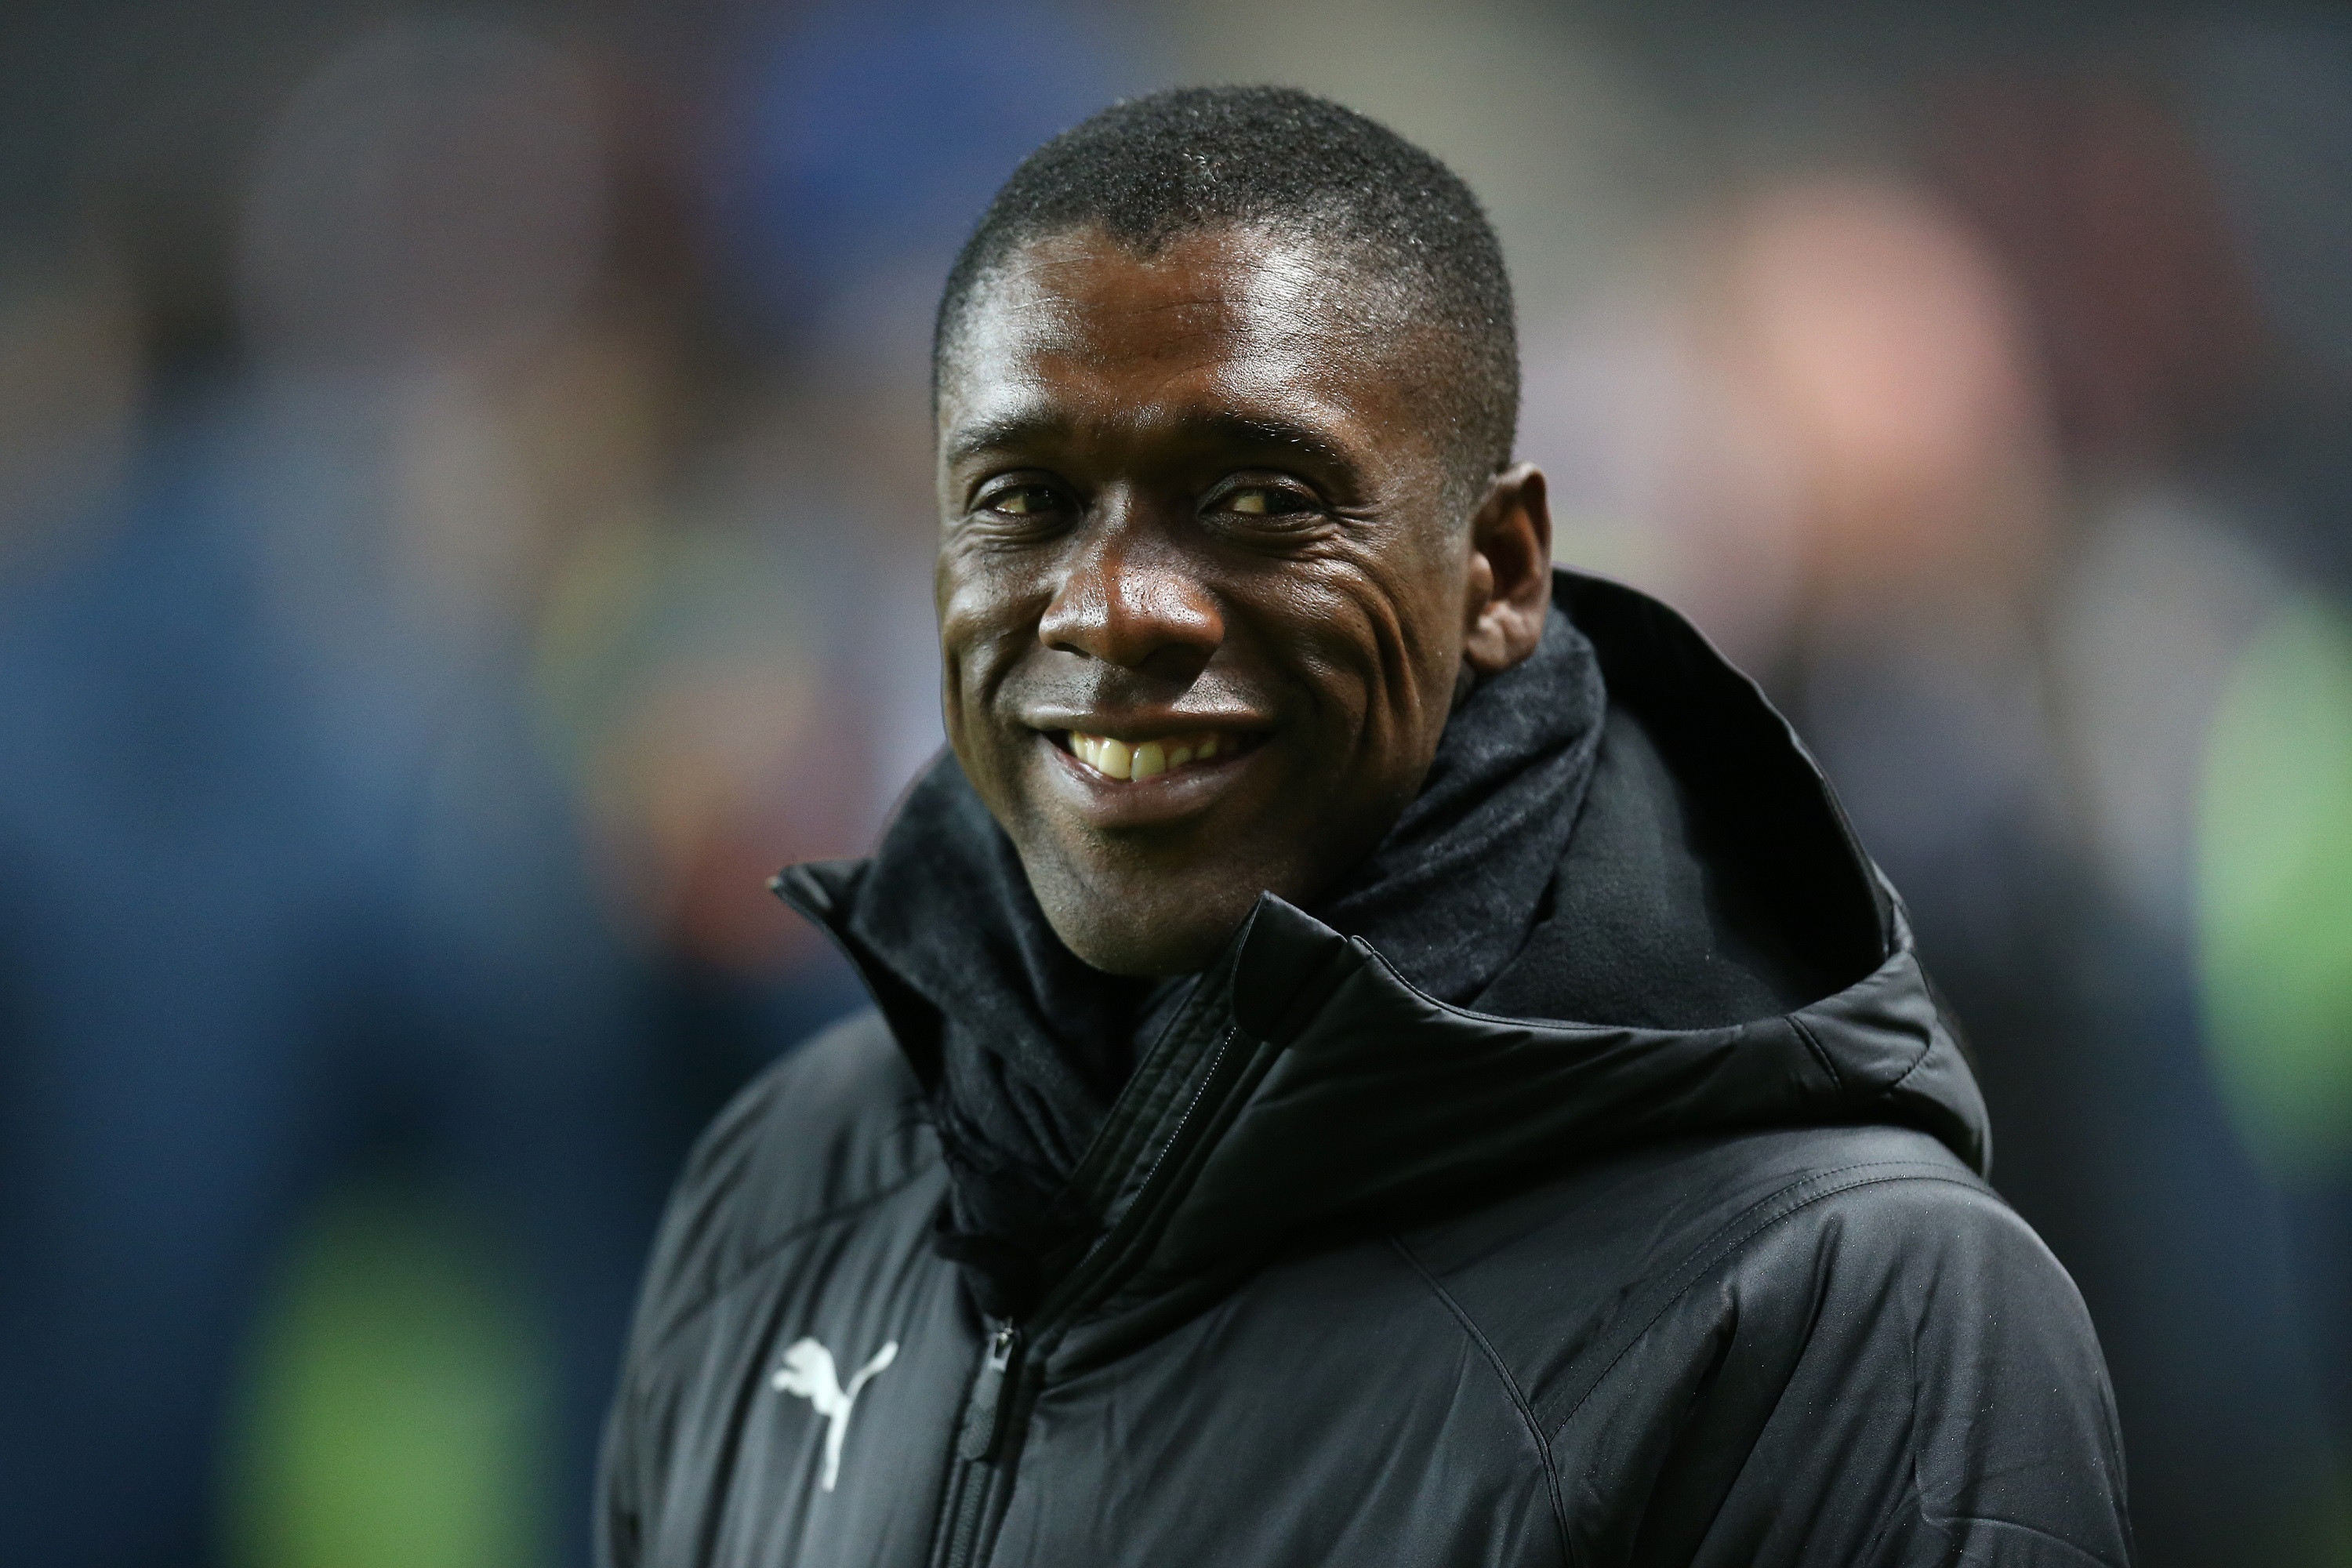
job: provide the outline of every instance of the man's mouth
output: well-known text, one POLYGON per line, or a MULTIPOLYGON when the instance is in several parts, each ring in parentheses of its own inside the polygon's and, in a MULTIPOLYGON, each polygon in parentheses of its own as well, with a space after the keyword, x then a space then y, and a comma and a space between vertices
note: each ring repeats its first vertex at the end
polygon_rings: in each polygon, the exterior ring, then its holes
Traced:
POLYGON ((1255 738, 1231 731, 1206 731, 1134 741, 1070 730, 1062 736, 1067 751, 1083 764, 1110 780, 1138 783, 1177 770, 1238 755, 1255 738))

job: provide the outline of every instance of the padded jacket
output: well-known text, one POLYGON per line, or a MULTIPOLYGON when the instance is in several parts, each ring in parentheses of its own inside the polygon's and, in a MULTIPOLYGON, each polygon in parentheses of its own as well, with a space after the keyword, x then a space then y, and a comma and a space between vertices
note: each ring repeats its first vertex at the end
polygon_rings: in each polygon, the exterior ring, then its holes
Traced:
MULTIPOLYGON (((1790 1012, 1698 1030, 1476 1013, 1421 994, 1371 948, 1266 895, 1141 1061, 1074 1178, 1096 1239, 1024 1322, 986 1321, 932 1240, 950 1181, 928 1118, 939 1016, 851 942, 877 1001, 755 1080, 702 1139, 660 1230, 608 1429, 596 1523, 605 1568, 860 1568, 1149 1564, 2124 1564, 2130 1554, 2117 1426, 2095 1336, 2066 1273, 1987 1184, 1988 1131, 1973 1075, 1918 962, 1899 901, 1861 852, 1821 774, 1758 692, 1672 612, 1624 587, 1562 573, 1561 597, 1601 657, 1613 726, 1585 816, 1634 818, 1667 786, 1715 882, 1746 889, 1749 916, 1844 965, 1834 984, 1790 1012), (1672 784, 1626 763, 1633 724, 1672 784)), ((788 871, 785 896, 838 933, 860 862, 788 871)))

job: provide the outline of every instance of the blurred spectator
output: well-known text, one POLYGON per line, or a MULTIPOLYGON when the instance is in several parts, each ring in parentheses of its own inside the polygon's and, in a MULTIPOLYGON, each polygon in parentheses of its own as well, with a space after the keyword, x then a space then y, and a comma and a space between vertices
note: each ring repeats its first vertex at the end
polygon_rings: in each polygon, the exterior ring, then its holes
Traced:
MULTIPOLYGON (((15 742, 0 757, 8 1039, 0 1273, 0 1504, 16 1561, 83 1563, 204 1561, 222 1529, 213 1498, 233 1367, 289 1225, 336 1171, 389 1166, 405 1191, 462 1191, 514 1269, 529 1336, 549 1341, 557 1451, 499 1471, 530 1538, 579 1490, 662 1163, 650 1124, 631 969, 594 916, 563 800, 532 749, 511 627, 548 525, 502 416, 502 395, 577 308, 596 257, 602 196, 592 91, 577 66, 518 32, 447 23, 378 31, 337 58, 291 102, 257 161, 237 268, 253 369, 157 407, 131 478, 92 508, 117 520, 74 552, 13 576, 0 620, 0 705, 15 742)), ((247 1460, 265 1489, 304 1473, 266 1407, 247 1460)), ((238 1521, 262 1561, 305 1556, 268 1519, 238 1521)))
MULTIPOLYGON (((2245 179, 2227 206, 2193 125, 2144 71, 1962 62, 1937 87, 1873 66, 1910 120, 1908 139, 1805 158, 1744 182, 1530 367, 1529 444, 1588 486, 1561 544, 1664 586, 1778 689, 1913 908, 1927 958, 1973 1032, 2000 1141, 1996 1178, 2078 1275, 2110 1348, 2134 1468, 2134 1500, 2148 1563, 2309 1561, 2340 1539, 2344 1277, 2339 1176, 2316 1179, 2310 1152, 2347 1124, 2325 1085, 2352 1043, 2328 979, 2340 967, 2329 788, 2341 713, 2325 611, 2292 608, 2291 563, 2273 552, 2326 492, 2294 494, 2277 436, 2246 440, 2297 372, 2245 261, 2263 226, 2245 179), (2300 1169, 2281 1175, 2276 1129, 2245 1109, 2294 1097, 2300 1169), (2300 742, 2285 745, 2284 709, 2305 715, 2300 742)), ((2230 34, 2201 37, 2243 99, 2248 57, 2280 58, 2230 34)), ((2262 119, 2318 130, 2313 111, 2265 96, 2262 119)), ((2281 167, 2336 168, 2305 150, 2261 163, 2277 197, 2281 167)), ((2273 81, 2282 94, 2319 90, 2308 67, 2273 81)), ((2215 138, 2248 156, 2242 128, 2215 138)))

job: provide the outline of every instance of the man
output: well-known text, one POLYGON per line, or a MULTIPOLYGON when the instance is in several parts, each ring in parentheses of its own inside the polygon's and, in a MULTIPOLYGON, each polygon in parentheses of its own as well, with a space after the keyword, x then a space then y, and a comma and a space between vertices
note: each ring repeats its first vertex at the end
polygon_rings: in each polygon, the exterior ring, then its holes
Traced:
POLYGON ((1986 1184, 1983 1105, 1915 956, 1902 911, 1784 723, 1682 620, 1630 590, 1550 569, 1544 479, 1511 459, 1517 375, 1509 290, 1492 231, 1459 180, 1388 131, 1304 93, 1258 89, 1171 92, 1110 110, 1035 153, 998 195, 949 279, 935 341, 947 755, 917 784, 872 860, 792 869, 779 889, 841 942, 877 1002, 757 1082, 706 1136, 659 1239, 609 1435, 600 1525, 610 1564, 2120 1563, 2129 1552, 2116 1425, 2098 1350, 2072 1283, 1986 1184))

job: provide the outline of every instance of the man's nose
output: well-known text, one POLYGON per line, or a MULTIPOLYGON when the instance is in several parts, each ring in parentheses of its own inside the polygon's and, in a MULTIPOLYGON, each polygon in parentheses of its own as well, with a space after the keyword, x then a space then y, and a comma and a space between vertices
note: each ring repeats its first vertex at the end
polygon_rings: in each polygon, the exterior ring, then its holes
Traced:
POLYGON ((1139 520, 1116 519, 1100 521, 1082 536, 1056 594, 1042 617, 1038 634, 1045 646, 1164 679, 1190 682, 1219 647, 1225 634, 1218 605, 1184 552, 1139 520))

